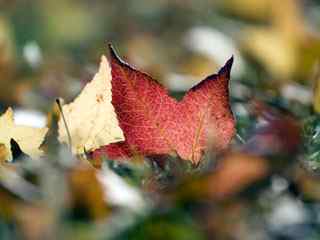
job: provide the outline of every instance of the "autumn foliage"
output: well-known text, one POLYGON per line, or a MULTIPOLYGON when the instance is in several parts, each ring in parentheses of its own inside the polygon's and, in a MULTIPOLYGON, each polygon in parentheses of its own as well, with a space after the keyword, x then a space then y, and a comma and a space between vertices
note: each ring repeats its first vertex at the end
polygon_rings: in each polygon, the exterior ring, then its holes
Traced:
POLYGON ((132 240, 150 239, 155 240, 185 240, 298 239, 315 240, 320 238, 320 63, 320 0, 279 0, 165 1, 131 0, 92 1, 52 0, 48 1, 0 1, 0 144, 0 239, 49 240, 53 239, 132 240))
POLYGON ((112 72, 112 102, 118 117, 120 126, 124 133, 126 141, 109 145, 99 150, 94 154, 95 156, 105 153, 111 158, 125 158, 137 154, 145 155, 176 154, 183 159, 198 163, 206 149, 218 151, 225 150, 234 134, 235 128, 234 129, 235 122, 229 104, 229 81, 233 58, 230 58, 217 74, 210 75, 187 92, 180 102, 170 96, 165 88, 150 76, 134 68, 119 58, 111 45, 110 47, 110 53, 112 72))

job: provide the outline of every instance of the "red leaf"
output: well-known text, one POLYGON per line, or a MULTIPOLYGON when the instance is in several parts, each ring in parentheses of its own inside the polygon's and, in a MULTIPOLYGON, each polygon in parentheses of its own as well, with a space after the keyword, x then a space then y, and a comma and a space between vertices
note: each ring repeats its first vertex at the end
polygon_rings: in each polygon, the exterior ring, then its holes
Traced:
POLYGON ((167 90, 151 77, 140 71, 135 69, 128 64, 122 61, 116 54, 110 45, 112 76, 112 101, 119 120, 120 126, 124 133, 126 141, 121 143, 111 144, 104 147, 94 152, 93 156, 98 156, 105 153, 112 158, 128 157, 136 153, 144 155, 169 154, 177 154, 183 159, 190 160, 195 163, 199 162, 208 145, 215 150, 222 150, 227 147, 235 131, 234 127, 235 123, 229 104, 228 85, 233 58, 227 61, 224 67, 216 74, 210 76, 188 91, 182 100, 178 101, 168 95, 167 90))

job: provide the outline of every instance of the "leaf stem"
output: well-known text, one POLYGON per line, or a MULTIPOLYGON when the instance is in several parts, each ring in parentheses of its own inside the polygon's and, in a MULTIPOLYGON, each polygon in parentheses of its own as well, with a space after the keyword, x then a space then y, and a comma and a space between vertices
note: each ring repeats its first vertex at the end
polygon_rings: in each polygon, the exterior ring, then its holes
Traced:
POLYGON ((61 100, 57 98, 56 101, 57 104, 63 120, 66 130, 68 138, 69 145, 71 152, 72 150, 72 141, 71 136, 66 120, 65 116, 63 112, 62 106, 60 101, 61 100))

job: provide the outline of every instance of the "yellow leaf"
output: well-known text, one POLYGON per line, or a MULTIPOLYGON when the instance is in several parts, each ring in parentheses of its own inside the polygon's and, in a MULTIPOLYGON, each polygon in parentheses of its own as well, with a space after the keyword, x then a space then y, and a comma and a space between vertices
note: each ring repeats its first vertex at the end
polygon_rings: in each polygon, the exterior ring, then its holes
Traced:
MULTIPOLYGON (((88 83, 78 97, 71 103, 62 107, 68 128, 70 132, 72 149, 73 153, 80 154, 84 153, 84 150, 89 151, 94 150, 102 146, 112 143, 124 140, 123 132, 119 126, 118 120, 112 104, 111 81, 112 77, 111 73, 111 69, 105 56, 102 56, 99 70, 90 83, 88 83)), ((61 117, 59 124, 59 142, 69 143, 66 128, 61 117)))
POLYGON ((246 37, 244 43, 243 41, 243 46, 248 53, 253 56, 261 63, 265 66, 265 67, 271 74, 279 79, 287 79, 292 76, 296 68, 297 60, 298 59, 297 44, 294 40, 289 39, 284 36, 283 33, 278 31, 273 28, 261 27, 251 27, 243 31, 243 35, 246 37))
POLYGON ((2 157, 9 161, 13 160, 12 159, 12 154, 10 150, 11 148, 10 144, 10 140, 13 139, 17 142, 23 152, 32 157, 38 157, 43 153, 39 148, 44 139, 45 136, 48 130, 47 128, 34 128, 32 127, 15 125, 14 122, 13 112, 11 108, 8 108, 4 114, 0 116, 0 144, 3 144, 6 148, 8 150, 3 152, 7 153, 2 157))
POLYGON ((0 164, 6 161, 7 160, 7 156, 9 155, 7 147, 5 146, 6 145, 1 143, 0 146, 0 164))
MULTIPOLYGON (((304 81, 309 75, 313 65, 318 58, 319 54, 320 39, 317 31, 312 31, 304 16, 301 1, 297 0, 285 0, 281 1, 281 8, 278 0, 269 0, 265 6, 264 10, 267 11, 269 16, 267 20, 268 25, 247 27, 241 32, 242 42, 244 50, 259 63, 270 73, 274 80, 289 81, 296 80, 300 80, 304 81)), ((246 3, 253 2, 257 4, 261 4, 266 1, 252 0, 245 0, 246 3)), ((240 4, 244 1, 238 0, 229 0, 227 2, 234 1, 240 4)))
POLYGON ((238 16, 243 17, 247 19, 254 20, 263 20, 267 19, 270 15, 270 2, 273 0, 220 0, 216 2, 223 7, 223 9, 232 14, 238 16))

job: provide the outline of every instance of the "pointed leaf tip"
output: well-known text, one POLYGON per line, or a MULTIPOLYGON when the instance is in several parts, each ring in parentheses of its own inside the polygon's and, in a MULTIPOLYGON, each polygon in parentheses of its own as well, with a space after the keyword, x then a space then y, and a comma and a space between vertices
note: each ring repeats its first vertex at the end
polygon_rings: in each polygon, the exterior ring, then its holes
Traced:
POLYGON ((120 58, 115 49, 111 43, 109 43, 108 46, 111 59, 111 60, 115 60, 119 63, 121 64, 125 64, 126 65, 122 59, 120 58))
POLYGON ((110 43, 108 43, 108 47, 110 55, 112 56, 116 55, 113 45, 110 43))
POLYGON ((227 78, 231 77, 230 76, 231 71, 234 59, 234 58, 233 54, 221 69, 220 69, 218 73, 219 75, 222 74, 226 74, 227 78))
POLYGON ((111 68, 106 58, 102 56, 98 71, 94 76, 92 80, 87 84, 79 95, 74 101, 68 104, 64 105, 60 111, 64 113, 58 124, 59 126, 59 141, 67 143, 72 146, 72 151, 77 154, 83 154, 85 149, 88 151, 94 150, 105 145, 122 140, 124 140, 123 134, 118 122, 114 108, 111 102, 112 97, 111 86, 112 75, 111 74, 111 68), (66 126, 68 122, 68 129, 66 126))
POLYGON ((235 132, 235 122, 229 105, 228 82, 233 60, 232 56, 221 69, 218 74, 212 74, 188 91, 180 102, 170 96, 165 88, 147 74, 137 69, 119 58, 111 43, 109 46, 112 72, 112 102, 120 124, 125 136, 125 141, 119 143, 109 144, 94 152, 93 156, 98 157, 106 153, 110 159, 123 158, 129 158, 137 154, 148 156, 153 155, 159 155, 176 153, 180 158, 191 161, 195 164, 199 162, 206 150, 222 151, 228 146, 235 132))

